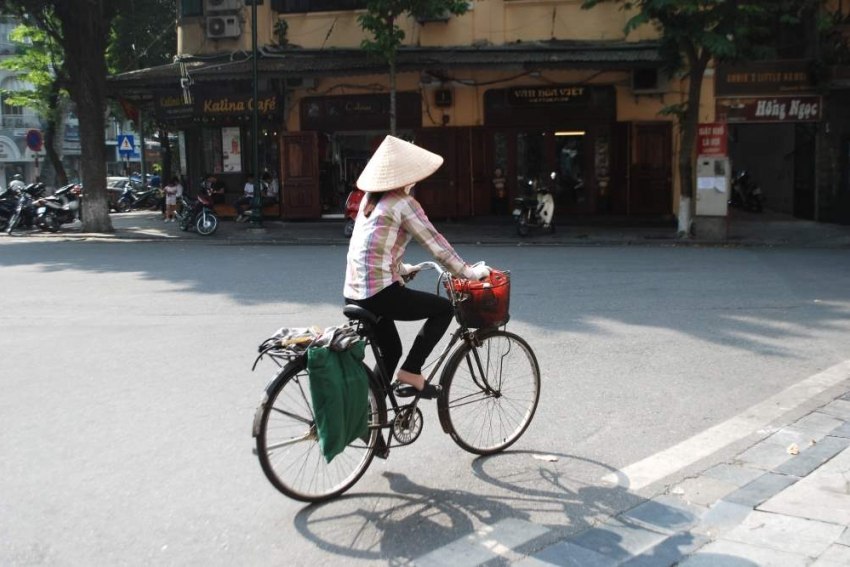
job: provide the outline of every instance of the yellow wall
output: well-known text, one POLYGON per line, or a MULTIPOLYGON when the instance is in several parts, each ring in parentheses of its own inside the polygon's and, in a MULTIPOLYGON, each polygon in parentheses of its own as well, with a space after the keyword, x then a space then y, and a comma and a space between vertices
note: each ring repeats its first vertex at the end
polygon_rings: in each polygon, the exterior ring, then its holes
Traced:
MULTIPOLYGON (((623 29, 629 16, 619 5, 604 3, 590 10, 581 10, 581 0, 476 0, 467 14, 452 18, 447 22, 431 22, 421 25, 409 17, 399 23, 406 36, 404 44, 414 46, 456 46, 478 44, 500 45, 522 41, 569 40, 621 40, 636 41, 654 37, 654 31, 649 25, 624 37, 623 29)), ((258 46, 273 45, 276 40, 273 33, 275 21, 285 19, 289 25, 287 36, 289 43, 304 48, 357 48, 366 36, 356 20, 362 12, 353 11, 325 12, 280 15, 272 10, 269 1, 257 7, 258 21, 258 46)), ((199 55, 251 49, 251 9, 245 8, 241 11, 242 35, 237 39, 210 40, 205 37, 204 18, 184 18, 178 24, 178 53, 199 55)))

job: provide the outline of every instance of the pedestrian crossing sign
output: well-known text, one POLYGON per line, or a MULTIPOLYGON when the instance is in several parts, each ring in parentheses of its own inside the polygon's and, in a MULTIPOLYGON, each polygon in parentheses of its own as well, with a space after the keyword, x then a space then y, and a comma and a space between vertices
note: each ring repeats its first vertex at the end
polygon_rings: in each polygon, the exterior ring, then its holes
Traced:
POLYGON ((117 138, 118 149, 119 153, 123 155, 128 157, 134 153, 134 137, 131 135, 118 135, 117 138))

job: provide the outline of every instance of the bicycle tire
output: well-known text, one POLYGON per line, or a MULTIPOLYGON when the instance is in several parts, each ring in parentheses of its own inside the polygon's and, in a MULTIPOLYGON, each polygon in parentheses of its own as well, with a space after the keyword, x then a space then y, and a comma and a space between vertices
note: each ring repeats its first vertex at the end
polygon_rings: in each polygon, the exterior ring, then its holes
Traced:
POLYGON ((438 410, 442 427, 462 449, 475 454, 488 455, 504 451, 519 439, 531 423, 538 404, 540 391, 540 370, 534 352, 524 339, 505 330, 493 329, 479 332, 477 344, 464 343, 452 354, 440 378, 443 393, 438 400, 438 410), (492 390, 487 392, 481 381, 476 358, 476 353, 492 390))
POLYGON ((369 371, 370 428, 367 441, 357 439, 328 464, 321 452, 312 416, 312 402, 309 385, 310 377, 306 370, 306 355, 286 365, 266 389, 266 396, 255 414, 254 430, 258 457, 263 471, 273 486, 288 497, 305 502, 320 502, 340 495, 356 483, 371 465, 380 435, 378 425, 385 422, 386 409, 383 397, 379 396, 369 371))

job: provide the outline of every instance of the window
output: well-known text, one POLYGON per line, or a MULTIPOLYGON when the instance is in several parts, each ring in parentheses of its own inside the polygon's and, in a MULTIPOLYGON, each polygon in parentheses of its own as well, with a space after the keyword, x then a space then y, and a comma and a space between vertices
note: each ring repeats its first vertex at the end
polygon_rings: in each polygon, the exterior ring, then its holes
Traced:
POLYGON ((282 13, 294 13, 355 10, 366 9, 367 0, 271 0, 271 6, 273 10, 282 13))
POLYGON ((199 16, 203 15, 203 0, 180 0, 179 6, 180 10, 179 16, 182 18, 188 17, 199 16))

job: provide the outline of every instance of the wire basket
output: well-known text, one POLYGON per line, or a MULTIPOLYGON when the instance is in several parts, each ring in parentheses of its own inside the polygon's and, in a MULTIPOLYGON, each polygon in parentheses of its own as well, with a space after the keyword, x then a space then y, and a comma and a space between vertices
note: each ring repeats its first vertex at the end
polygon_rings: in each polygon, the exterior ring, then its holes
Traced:
POLYGON ((451 278, 450 283, 451 287, 450 292, 455 299, 455 312, 458 322, 468 328, 498 327, 507 323, 509 319, 510 293, 510 271, 491 270, 490 276, 482 281, 478 281, 456 278, 451 278))

